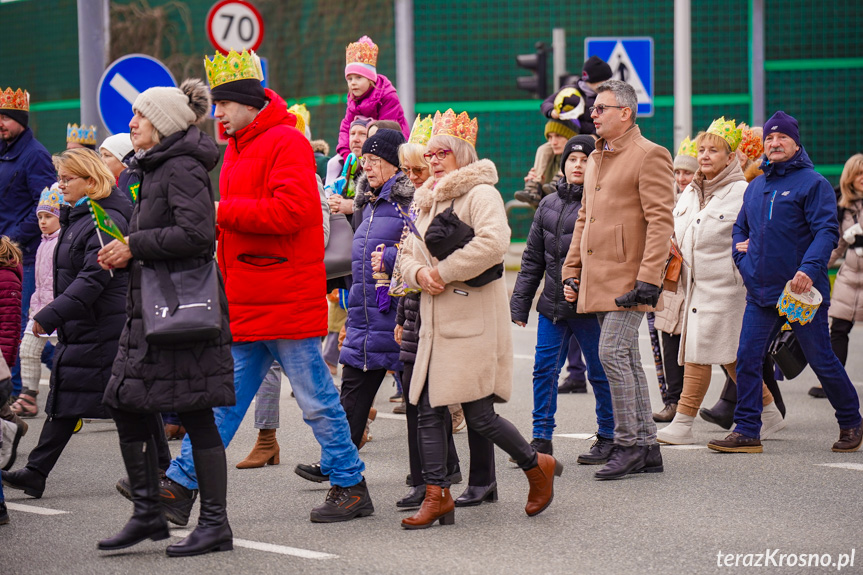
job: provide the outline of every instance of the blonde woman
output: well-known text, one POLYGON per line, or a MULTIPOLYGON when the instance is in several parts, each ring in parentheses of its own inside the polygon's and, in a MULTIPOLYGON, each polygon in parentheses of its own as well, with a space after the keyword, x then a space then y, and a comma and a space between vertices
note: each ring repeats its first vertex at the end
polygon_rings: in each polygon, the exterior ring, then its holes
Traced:
MULTIPOLYGON (((46 410, 47 416, 37 446, 30 452, 26 468, 2 473, 3 485, 20 490, 35 498, 42 496, 47 478, 72 435, 78 418, 109 418, 101 400, 111 372, 126 314, 125 307, 128 273, 121 269, 114 270, 113 275, 101 267, 96 259, 102 244, 90 214, 89 201, 96 200, 125 235, 132 208, 129 198, 115 187, 115 178, 95 152, 87 149, 71 149, 54 157, 59 186, 68 205, 61 206, 61 229, 55 252, 54 300, 34 316, 33 333, 38 336, 57 332, 58 342, 55 353, 46 410)), ((101 240, 106 243, 110 238, 102 234, 101 240)))

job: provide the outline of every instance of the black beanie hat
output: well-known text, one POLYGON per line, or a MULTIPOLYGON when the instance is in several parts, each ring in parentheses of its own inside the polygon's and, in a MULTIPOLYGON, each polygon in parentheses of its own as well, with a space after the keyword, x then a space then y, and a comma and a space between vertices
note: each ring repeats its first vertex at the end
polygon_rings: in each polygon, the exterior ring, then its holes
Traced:
POLYGON ((257 109, 263 109, 267 102, 266 93, 260 81, 256 79, 243 79, 221 84, 211 89, 211 96, 213 101, 220 100, 232 101, 251 106, 257 109))
POLYGON ((570 139, 566 144, 562 153, 560 168, 562 172, 565 171, 565 166, 567 159, 572 152, 581 152, 588 156, 595 150, 595 141, 593 137, 589 135, 579 135, 570 139))
POLYGON ((25 128, 27 128, 29 123, 29 113, 28 111, 13 109, 1 109, 0 113, 14 120, 20 124, 25 128))
POLYGON ((608 63, 597 56, 594 55, 584 62, 582 73, 582 79, 588 82, 592 83, 605 81, 611 79, 612 75, 612 71, 608 63))
POLYGON ((398 148, 405 143, 404 135, 399 131, 388 129, 379 129, 374 135, 366 139, 362 148, 362 154, 373 154, 378 156, 392 165, 398 167, 400 163, 398 153, 398 148))

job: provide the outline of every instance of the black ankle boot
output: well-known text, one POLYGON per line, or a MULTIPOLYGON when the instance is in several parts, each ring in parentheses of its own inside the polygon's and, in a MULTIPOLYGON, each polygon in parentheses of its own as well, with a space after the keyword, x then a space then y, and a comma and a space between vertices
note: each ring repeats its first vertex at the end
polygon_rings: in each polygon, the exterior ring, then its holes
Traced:
POLYGON ((157 541, 170 537, 167 522, 161 510, 156 446, 152 438, 145 442, 119 443, 128 475, 129 487, 134 507, 133 514, 120 533, 110 538, 98 542, 99 550, 117 550, 127 548, 147 539, 157 541))
POLYGON ((606 465, 594 474, 595 478, 600 480, 617 479, 624 477, 630 473, 634 473, 644 465, 644 454, 642 448, 637 445, 629 446, 623 446, 616 443, 606 465))
POLYGON ((703 407, 700 411, 700 415, 702 419, 720 426, 725 429, 730 429, 734 423, 734 415, 736 403, 720 398, 714 406, 709 409, 703 407))
POLYGON ((498 489, 495 480, 491 485, 485 486, 475 486, 469 485, 465 490, 455 501, 455 506, 460 507, 477 506, 484 502, 496 502, 498 499, 498 489))
POLYGON ((405 497, 397 501, 396 506, 400 508, 412 508, 421 506, 426 494, 426 488, 424 484, 423 485, 413 486, 405 497))
POLYGON ((23 490, 25 494, 37 499, 42 497, 45 488, 46 478, 40 473, 32 469, 26 467, 15 471, 2 471, 2 482, 4 486, 14 489, 23 490))
POLYGON ((198 525, 192 533, 180 542, 166 547, 167 556, 176 557, 197 555, 217 551, 233 550, 233 541, 232 532, 227 519, 226 508, 227 470, 224 447, 219 446, 210 449, 198 450, 193 449, 193 457, 199 484, 200 510, 198 525))

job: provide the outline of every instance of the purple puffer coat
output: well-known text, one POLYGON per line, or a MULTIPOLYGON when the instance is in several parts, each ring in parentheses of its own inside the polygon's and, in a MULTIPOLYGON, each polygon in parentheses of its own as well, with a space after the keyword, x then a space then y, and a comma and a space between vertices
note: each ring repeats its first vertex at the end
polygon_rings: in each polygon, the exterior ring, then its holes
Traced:
POLYGON ((410 130, 406 120, 395 88, 392 84, 384 75, 378 74, 376 84, 358 101, 349 94, 346 113, 341 123, 337 151, 344 159, 350 151, 348 146, 350 125, 357 116, 363 116, 376 120, 390 120, 398 122, 406 139, 408 138, 410 130))

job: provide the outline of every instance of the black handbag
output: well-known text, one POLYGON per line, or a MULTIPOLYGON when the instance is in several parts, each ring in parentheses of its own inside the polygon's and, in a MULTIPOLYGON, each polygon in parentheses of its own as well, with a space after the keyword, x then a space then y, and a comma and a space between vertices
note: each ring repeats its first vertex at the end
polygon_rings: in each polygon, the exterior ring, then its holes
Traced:
POLYGON ((798 376, 806 367, 808 363, 803 352, 802 348, 793 331, 789 330, 782 330, 769 348, 769 353, 772 358, 786 379, 790 380, 798 376))
MULTIPOLYGON (((439 260, 443 260, 455 251, 466 246, 475 236, 474 229, 461 220, 453 210, 454 200, 451 205, 433 218, 426 231, 424 241, 430 254, 439 260)), ((463 282, 471 287, 481 287, 502 277, 504 269, 503 261, 485 270, 479 275, 463 282)))
POLYGON ((324 260, 327 280, 352 275, 352 255, 353 229, 344 214, 330 214, 330 230, 328 243, 325 249, 324 260))
POLYGON ((193 269, 169 272, 165 261, 154 262, 153 267, 142 266, 141 285, 143 323, 147 343, 157 345, 167 345, 181 343, 193 343, 217 338, 221 332, 220 278, 216 262, 212 260, 201 266, 193 269))

